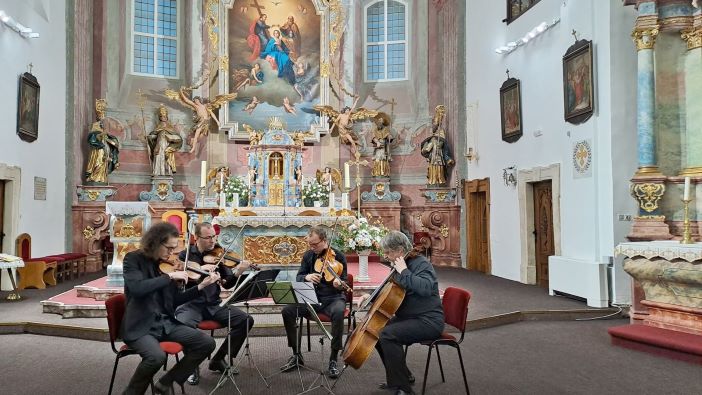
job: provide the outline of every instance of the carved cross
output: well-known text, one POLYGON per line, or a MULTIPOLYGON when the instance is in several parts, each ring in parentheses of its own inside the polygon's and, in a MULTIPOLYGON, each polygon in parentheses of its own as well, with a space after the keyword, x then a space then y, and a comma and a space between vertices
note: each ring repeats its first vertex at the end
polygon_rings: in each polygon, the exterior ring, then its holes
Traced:
POLYGON ((30 63, 28 65, 29 70, 29 74, 33 73, 32 72, 33 65, 34 64, 30 63))
POLYGON ((356 183, 358 198, 357 203, 357 212, 360 217, 361 198, 361 194, 360 187, 361 183, 360 170, 360 166, 364 166, 369 167, 369 163, 366 159, 360 160, 360 152, 356 151, 355 155, 356 159, 354 160, 349 160, 347 163, 352 166, 356 166, 356 175, 355 179, 356 183))
POLYGON ((265 9, 265 6, 262 6, 258 4, 257 0, 251 0, 254 2, 248 6, 253 7, 257 9, 260 18, 263 15, 262 10, 265 9))

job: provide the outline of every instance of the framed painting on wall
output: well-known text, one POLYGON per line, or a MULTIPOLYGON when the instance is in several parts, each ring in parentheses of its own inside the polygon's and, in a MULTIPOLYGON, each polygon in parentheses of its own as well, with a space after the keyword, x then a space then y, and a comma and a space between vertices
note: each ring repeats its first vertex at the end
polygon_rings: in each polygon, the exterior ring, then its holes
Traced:
POLYGON ((17 133, 21 139, 30 142, 37 140, 38 134, 39 101, 40 95, 40 86, 35 76, 30 73, 23 73, 20 77, 19 81, 18 104, 17 133))
POLYGON ((501 128, 502 132, 502 140, 511 143, 517 141, 523 135, 522 119, 521 96, 520 80, 513 78, 508 78, 502 85, 500 89, 501 128))
POLYGON ((592 42, 588 40, 578 40, 575 44, 571 46, 563 57, 563 76, 564 98, 564 121, 574 124, 579 124, 585 122, 592 116, 594 108, 594 83, 592 46, 592 42))

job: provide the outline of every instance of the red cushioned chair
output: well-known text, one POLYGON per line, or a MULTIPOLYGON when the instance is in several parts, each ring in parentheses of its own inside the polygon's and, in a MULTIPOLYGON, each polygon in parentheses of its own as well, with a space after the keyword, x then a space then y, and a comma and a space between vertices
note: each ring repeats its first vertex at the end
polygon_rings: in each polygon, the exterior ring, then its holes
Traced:
MULTIPOLYGON (((445 383, 445 379, 438 345, 449 345, 457 350, 462 371, 464 384, 466 389, 466 393, 470 394, 461 353, 460 346, 464 338, 468 310, 468 306, 471 296, 470 292, 459 288, 452 287, 448 287, 444 293, 442 302, 446 325, 450 325, 461 331, 460 339, 458 339, 444 330, 438 339, 421 342, 421 344, 429 347, 425 370, 422 390, 422 394, 425 393, 428 370, 431 357, 432 349, 436 348, 437 357, 439 364, 442 380, 445 383)), ((406 355, 408 347, 405 347, 405 355, 406 355)))
MULTIPOLYGON (((115 363, 113 369, 108 394, 110 395, 112 391, 117 368, 120 358, 130 355, 138 355, 136 351, 128 347, 126 344, 117 349, 115 342, 119 337, 119 332, 124 315, 126 306, 126 298, 124 294, 118 294, 111 297, 105 302, 107 314, 108 326, 112 350, 116 355, 115 363)), ((181 344, 176 342, 160 342, 161 349, 168 355, 175 355, 176 361, 180 361, 178 355, 183 349, 181 344)), ((181 390, 185 394, 183 386, 181 383, 181 390)), ((166 369, 166 364, 163 368, 166 369)))
MULTIPOLYGON (((202 330, 209 331, 210 331, 210 336, 214 338, 214 331, 218 329, 225 327, 218 322, 219 321, 209 320, 204 320, 199 323, 198 322, 197 328, 202 330)), ((208 360, 209 360, 211 356, 209 354, 208 356, 208 360)))
MULTIPOLYGON (((353 300, 353 274, 347 274, 347 283, 352 290, 352 291, 346 293, 346 303, 348 303, 348 307, 345 308, 344 313, 344 318, 348 320, 347 327, 347 331, 350 332, 352 327, 352 321, 353 323, 353 329, 356 326, 355 315, 352 314, 353 300)), ((310 320, 304 317, 300 318, 301 325, 303 318, 307 320, 307 338, 308 352, 312 351, 311 350, 310 329, 310 320)), ((325 314, 321 313, 318 313, 318 318, 319 316, 321 322, 331 322, 331 318, 325 314)))

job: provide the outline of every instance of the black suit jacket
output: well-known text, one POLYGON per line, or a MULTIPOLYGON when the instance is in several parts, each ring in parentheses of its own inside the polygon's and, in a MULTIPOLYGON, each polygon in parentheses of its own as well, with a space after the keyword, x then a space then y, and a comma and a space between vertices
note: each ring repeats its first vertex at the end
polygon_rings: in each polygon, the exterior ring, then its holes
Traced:
POLYGON ((200 292, 195 286, 181 292, 177 284, 166 275, 160 274, 156 261, 146 256, 140 249, 126 254, 124 260, 123 269, 125 284, 124 288, 126 299, 126 307, 121 330, 122 338, 126 341, 133 341, 147 334, 153 325, 157 315, 161 312, 175 320, 174 310, 177 306, 199 296, 200 292), (163 305, 159 307, 161 300, 163 305))

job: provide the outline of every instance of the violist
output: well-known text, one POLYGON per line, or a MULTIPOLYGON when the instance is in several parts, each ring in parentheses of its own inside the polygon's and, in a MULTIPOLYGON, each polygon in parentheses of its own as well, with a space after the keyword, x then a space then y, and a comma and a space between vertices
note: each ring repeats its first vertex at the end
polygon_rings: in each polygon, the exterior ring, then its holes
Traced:
MULTIPOLYGON (((309 249, 303 256, 300 268, 298 272, 296 282, 312 282, 320 305, 313 305, 316 312, 320 312, 330 317, 332 324, 331 333, 332 337, 331 348, 327 373, 330 378, 337 378, 340 373, 337 362, 338 354, 342 347, 342 342, 344 322, 345 298, 342 281, 347 282, 347 265, 345 257, 341 251, 334 249, 330 246, 326 229, 320 226, 312 226, 307 234, 306 239, 309 249), (315 271, 315 264, 318 259, 325 259, 328 249, 333 249, 334 259, 343 266, 340 276, 341 281, 335 278, 329 283, 322 274, 315 271)), ((296 317, 309 316, 305 306, 289 305, 282 310, 283 319, 289 345, 293 353, 288 362, 279 369, 286 372, 294 369, 299 365, 304 365, 304 361, 299 348, 296 326, 296 317)))

